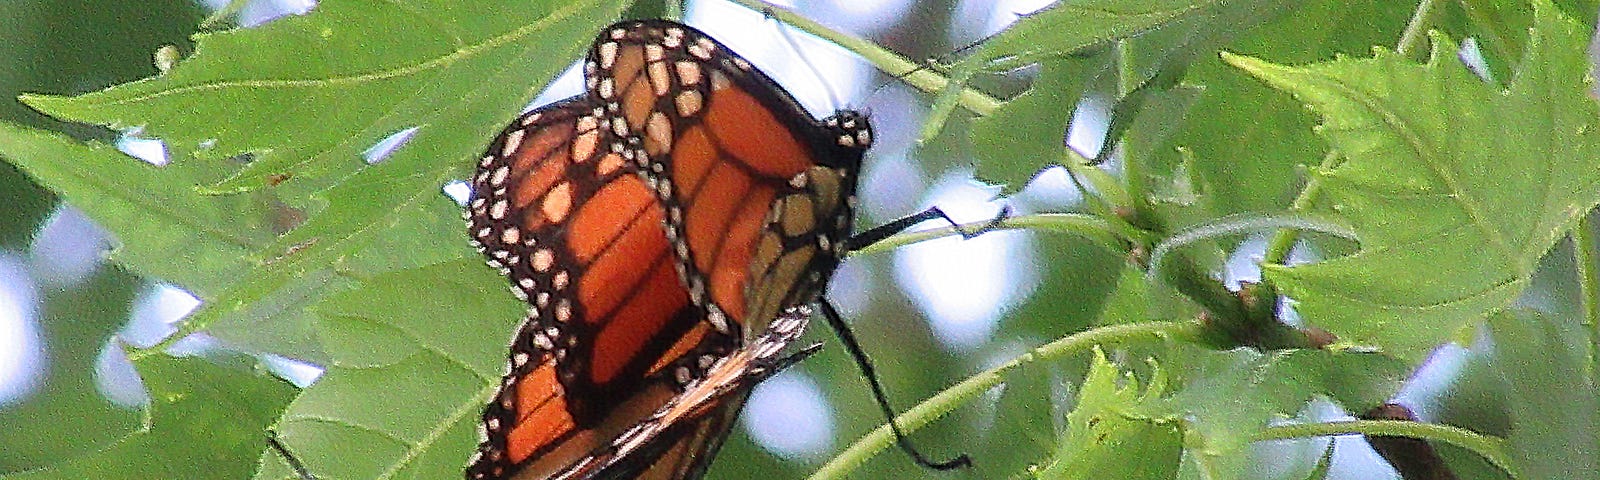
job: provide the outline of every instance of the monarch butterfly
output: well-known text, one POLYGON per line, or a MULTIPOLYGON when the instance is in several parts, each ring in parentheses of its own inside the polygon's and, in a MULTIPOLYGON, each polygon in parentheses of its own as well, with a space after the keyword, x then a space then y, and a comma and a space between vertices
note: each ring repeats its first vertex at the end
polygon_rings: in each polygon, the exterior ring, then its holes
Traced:
MULTIPOLYGON (((603 103, 615 136, 613 150, 632 156, 667 212, 667 231, 694 302, 707 310, 707 320, 720 331, 736 335, 741 325, 749 335, 785 308, 815 302, 846 253, 923 221, 939 218, 956 223, 936 207, 851 237, 860 162, 874 139, 867 117, 858 112, 841 109, 819 123, 782 88, 740 56, 703 33, 679 23, 661 20, 621 22, 603 31, 589 53, 584 76, 591 97, 603 103)), ((892 412, 871 365, 836 311, 824 300, 821 310, 867 377, 881 408, 892 418, 892 412)), ((921 465, 936 469, 956 468, 970 462, 964 455, 943 463, 925 459, 891 420, 898 442, 921 465)), ((996 227, 1010 211, 1004 208, 991 222, 974 231, 956 230, 968 239, 996 227)))
POLYGON ((707 466, 752 386, 798 357, 776 356, 794 337, 850 243, 857 171, 873 136, 866 117, 844 110, 822 121, 814 120, 786 91, 734 52, 692 27, 664 20, 624 21, 602 30, 585 63, 588 94, 536 109, 515 120, 491 143, 478 165, 467 213, 471 239, 531 307, 510 348, 508 373, 483 416, 484 439, 466 473, 468 480, 516 478, 697 478, 707 466))
POLYGON ((469 203, 470 230, 492 265, 499 266, 511 280, 513 291, 532 305, 509 350, 510 369, 483 416, 484 441, 467 473, 468 479, 539 478, 552 477, 611 446, 612 440, 662 407, 716 360, 732 352, 739 342, 715 331, 704 320, 705 310, 692 304, 673 267, 675 262, 663 230, 664 213, 631 163, 604 147, 610 132, 602 127, 602 110, 581 97, 530 111, 492 142, 472 183, 475 198, 469 203))

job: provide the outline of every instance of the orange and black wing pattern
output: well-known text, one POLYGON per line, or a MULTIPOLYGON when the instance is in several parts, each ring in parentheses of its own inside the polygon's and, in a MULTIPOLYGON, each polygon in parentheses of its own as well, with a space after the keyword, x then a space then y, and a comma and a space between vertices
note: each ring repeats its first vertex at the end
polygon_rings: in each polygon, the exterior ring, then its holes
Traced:
POLYGON ((510 280, 514 294, 530 303, 529 314, 510 345, 509 370, 483 417, 485 439, 467 473, 468 479, 544 478, 609 445, 615 436, 653 414, 711 362, 737 348, 738 339, 712 331, 680 282, 673 253, 662 229, 664 211, 632 164, 612 147, 602 110, 579 97, 529 112, 516 120, 493 141, 478 166, 467 211, 470 234, 492 266, 498 267, 510 280))
POLYGON ((491 144, 478 165, 467 212, 471 238, 531 308, 510 347, 509 371, 483 416, 484 441, 466 473, 469 480, 556 478, 696 478, 703 473, 754 385, 797 357, 777 356, 802 331, 809 309, 843 254, 851 223, 858 166, 873 136, 864 116, 847 110, 817 122, 777 84, 728 49, 695 29, 668 21, 626 21, 603 30, 593 46, 587 68, 588 94, 531 111, 506 128, 491 144))
POLYGON ((761 333, 763 325, 786 309, 815 301, 842 257, 851 228, 860 163, 873 138, 865 115, 842 110, 821 121, 815 120, 783 88, 728 48, 696 29, 663 19, 621 22, 603 31, 592 48, 585 68, 590 97, 604 106, 621 152, 633 152, 635 162, 666 209, 668 235, 682 264, 690 297, 707 308, 707 320, 719 331, 736 332, 743 326, 747 338, 761 333))
POLYGON ((646 479, 675 479, 700 478, 726 436, 742 406, 755 385, 816 351, 820 345, 814 345, 795 354, 784 354, 785 348, 799 338, 808 322, 811 313, 808 307, 789 309, 772 321, 764 333, 739 350, 716 361, 703 377, 689 384, 684 391, 648 418, 618 436, 610 448, 586 459, 556 478, 646 479))

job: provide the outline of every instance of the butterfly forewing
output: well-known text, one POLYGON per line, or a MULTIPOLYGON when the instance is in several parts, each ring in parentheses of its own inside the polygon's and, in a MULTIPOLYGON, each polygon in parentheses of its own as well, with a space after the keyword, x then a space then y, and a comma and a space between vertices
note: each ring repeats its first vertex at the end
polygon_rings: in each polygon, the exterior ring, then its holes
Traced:
POLYGON ((634 152, 636 162, 667 210, 668 235, 684 268, 684 278, 694 302, 705 306, 715 329, 732 332, 745 324, 752 336, 783 309, 813 301, 837 265, 850 230, 856 181, 862 158, 872 139, 866 117, 846 110, 820 122, 812 118, 787 92, 741 57, 696 29, 668 21, 645 20, 621 23, 601 32, 585 66, 592 96, 605 107, 620 149, 634 152))

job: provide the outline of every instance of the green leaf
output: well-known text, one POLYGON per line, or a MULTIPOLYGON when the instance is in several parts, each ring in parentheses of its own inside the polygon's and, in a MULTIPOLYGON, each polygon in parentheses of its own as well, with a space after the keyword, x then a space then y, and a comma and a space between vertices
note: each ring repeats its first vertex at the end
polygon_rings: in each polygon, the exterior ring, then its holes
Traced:
POLYGON ((1410 370, 1406 363, 1381 354, 1340 352, 1317 350, 1293 350, 1264 354, 1245 349, 1216 352, 1189 345, 1174 344, 1162 357, 1183 383, 1171 396, 1142 408, 1150 417, 1173 416, 1191 419, 1185 433, 1193 437, 1186 441, 1191 453, 1203 463, 1235 463, 1226 459, 1239 455, 1254 435, 1267 427, 1272 420, 1292 417, 1317 396, 1326 396, 1350 410, 1362 410, 1381 403, 1395 393, 1410 370))
MULTIPOLYGON (((1175 215, 1199 213, 1206 217, 1176 217, 1172 225, 1191 225, 1213 216, 1244 212, 1271 212, 1283 209, 1302 187, 1303 165, 1319 165, 1327 148, 1323 141, 1312 133, 1313 117, 1296 102, 1213 58, 1198 58, 1183 81, 1207 88, 1187 115, 1204 120, 1186 122, 1174 143, 1192 152, 1192 164, 1201 201, 1209 208, 1169 212, 1175 215)), ((1317 0, 1308 2, 1293 14, 1263 25, 1225 47, 1230 50, 1280 62, 1307 63, 1333 58, 1336 54, 1367 54, 1372 46, 1394 42, 1416 4, 1383 0, 1317 0)), ((1164 156, 1179 156, 1175 151, 1157 152, 1164 156)), ((1159 163, 1181 165, 1179 158, 1159 163)))
MULTIPOLYGON (((327 357, 312 327, 315 318, 304 308, 323 296, 352 288, 350 279, 340 276, 330 267, 306 271, 289 278, 285 284, 267 294, 238 306, 216 320, 204 319, 204 331, 234 347, 249 351, 270 352, 315 363, 326 363, 327 357)), ((193 314, 185 318, 181 328, 197 328, 201 326, 193 314)), ((202 305, 200 312, 216 312, 202 305)))
POLYGON ((1171 136, 1185 121, 1186 114, 1195 101, 1204 91, 1202 86, 1170 84, 1160 80, 1175 81, 1175 77, 1162 76, 1154 78, 1123 97, 1112 107, 1111 118, 1104 144, 1098 152, 1091 152, 1095 161, 1107 161, 1118 144, 1133 145, 1128 155, 1149 157, 1158 150, 1163 150, 1171 136))
POLYGON ((1471 36, 1481 45, 1484 55, 1490 59, 1494 77, 1503 79, 1510 72, 1505 68, 1515 61, 1517 54, 1525 49, 1525 33, 1533 19, 1533 9, 1529 3, 1524 1, 1513 2, 1478 0, 1465 0, 1445 5, 1453 15, 1447 17, 1441 28, 1450 28, 1471 36))
POLYGON ((1084 68, 1072 68, 1093 60, 1053 59, 1041 62, 1040 73, 1029 90, 1005 103, 986 116, 973 120, 971 136, 975 154, 982 168, 976 173, 984 179, 1002 183, 1018 190, 1027 184, 1044 165, 1061 163, 1065 153, 1066 127, 1082 94, 1087 75, 1082 75, 1084 68))
POLYGON ((1553 318, 1533 313, 1522 315, 1497 315, 1488 322, 1493 335, 1497 370, 1508 386, 1507 404, 1512 421, 1511 432, 1507 439, 1508 451, 1521 478, 1582 478, 1600 470, 1600 391, 1592 380, 1589 362, 1594 354, 1584 327, 1575 319, 1553 318))
POLYGON ((1096 323, 1100 325, 1112 325, 1133 323, 1156 320, 1162 317, 1151 314, 1156 306, 1154 300, 1156 296, 1152 289, 1156 288, 1140 268, 1132 265, 1123 265, 1115 287, 1106 298, 1103 310, 1096 323))
MULTIPOLYGON (((438 189, 451 179, 462 176, 488 137, 513 116, 545 81, 576 58, 597 27, 620 13, 622 0, 477 5, 465 10, 453 2, 398 4, 348 1, 323 2, 312 14, 281 19, 259 28, 200 36, 196 53, 165 75, 78 97, 28 96, 34 106, 63 117, 118 126, 144 125, 144 133, 162 138, 174 152, 175 164, 163 169, 141 166, 108 151, 87 168, 113 163, 111 176, 97 169, 68 170, 83 178, 132 179, 125 203, 147 199, 136 208, 78 202, 95 219, 109 222, 128 242, 157 241, 155 245, 133 245, 147 274, 177 282, 205 297, 208 303, 184 324, 185 331, 211 330, 242 347, 320 358, 309 339, 301 307, 341 288, 333 266, 355 258, 355 272, 370 273, 434 262, 466 254, 458 228, 434 229, 460 212, 438 189), (255 224, 228 200, 205 201, 192 188, 225 178, 216 161, 200 162, 179 153, 214 140, 204 156, 218 158, 251 151, 255 156, 242 173, 223 183, 221 190, 255 188, 288 178, 273 190, 286 201, 314 208, 306 223, 272 242, 269 237, 229 250, 185 237, 182 232, 236 229, 255 224), (412 126, 421 127, 405 145, 377 165, 361 168, 360 151, 385 136, 412 126), (171 259, 214 259, 218 261, 256 259, 256 268, 245 270, 171 259), (146 220, 168 216, 197 222, 178 229, 146 220), (159 208, 188 208, 221 215, 167 215, 159 208), (373 246, 410 247, 385 254, 360 254, 373 246), (174 245, 214 253, 173 252, 174 245), (120 223, 144 228, 115 228, 120 223), (193 170, 188 176, 168 172, 193 170)), ((36 155, 23 161, 41 165, 52 160, 36 155)), ((80 165, 57 161, 59 169, 80 165)), ((97 190, 95 183, 75 190, 97 190)))
MULTIPOLYGON (((955 64, 947 76, 953 80, 935 99, 919 137, 925 141, 942 129, 956 102, 955 91, 966 87, 966 81, 983 70, 1006 71, 1050 58, 1062 58, 1081 53, 1085 49, 1139 33, 1190 14, 1201 8, 1191 0, 1135 1, 1124 0, 1064 2, 1023 18, 1000 33, 986 39, 978 49, 955 64)), ((1065 131, 1065 121, 1060 123, 1044 122, 1041 127, 1055 129, 1052 154, 1042 157, 1053 163, 1059 155, 1065 131)), ((1083 72, 1073 72, 1069 79, 1040 80, 1041 85, 1052 88, 1040 90, 1040 96, 1056 93, 1054 86, 1081 84, 1083 72)), ((1044 118, 1069 118, 1078 97, 1074 94, 1064 103, 1055 103, 1056 112, 1044 118)), ((979 175, 986 178, 1018 186, 1025 184, 1037 168, 1032 168, 1027 177, 979 175)), ((1028 102, 1036 104, 1042 99, 1034 98, 1028 102)), ((1212 0, 1201 4, 1216 3, 1220 0, 1212 0)))
POLYGON ((193 186, 220 178, 221 169, 197 163, 159 167, 131 158, 106 145, 86 144, 59 135, 0 122, 0 156, 66 199, 123 242, 111 255, 111 259, 147 276, 181 283, 201 297, 212 296, 237 280, 252 264, 250 257, 255 250, 271 242, 274 235, 270 224, 275 211, 258 196, 212 197, 197 194, 193 186))
MULTIPOLYGON (((1284 0, 1169 0, 1153 1, 1101 0, 1064 2, 1020 20, 1005 31, 984 41, 981 48, 952 67, 950 78, 967 79, 979 70, 1006 71, 1034 63, 1046 64, 1028 93, 1013 100, 1023 102, 1018 106, 1004 105, 994 113, 1000 118, 986 120, 988 127, 973 130, 973 142, 981 147, 979 177, 1011 185, 1022 186, 1043 166, 1062 162, 1067 124, 1089 80, 1106 73, 1112 59, 1104 49, 1094 56, 1087 50, 1124 38, 1155 37, 1140 43, 1138 65, 1129 65, 1126 71, 1136 77, 1124 81, 1140 85, 1160 71, 1181 72, 1198 53, 1211 51, 1230 38, 1295 7, 1298 3, 1284 0)), ((924 137, 937 130, 954 104, 954 95, 942 95, 932 107, 924 137)), ((1136 94, 1133 101, 1138 104, 1150 90, 1136 94)), ((1140 109, 1136 106, 1120 108, 1131 115, 1140 109)), ((964 87, 963 82, 952 82, 950 88, 964 87)), ((1132 118, 1119 121, 1118 125, 1131 124, 1132 118)))
POLYGON ((1259 17, 1266 3, 1292 3, 1278 0, 1078 0, 1059 3, 1047 9, 1025 17, 1003 32, 985 40, 981 48, 962 62, 980 65, 1002 59, 1013 59, 1022 64, 1032 63, 1048 57, 1059 57, 1119 39, 1135 36, 1194 18, 1226 22, 1235 19, 1222 17, 1252 11, 1259 17))
MULTIPOLYGON (((1058 233, 1033 236, 1037 246, 1037 256, 1033 261, 1040 266, 1043 276, 1037 289, 1024 304, 1017 307, 1010 315, 1013 328, 1040 338, 1055 338, 1079 331, 1093 325, 1096 318, 1100 317, 1106 301, 1118 286, 1118 276, 1127 262, 1123 256, 1095 242, 1080 237, 1058 233)), ((1150 319, 1141 317, 1126 321, 1141 321, 1150 319)))
POLYGON ((1176 474, 1183 451, 1183 435, 1179 418, 1144 417, 1130 414, 1130 409, 1158 398, 1164 393, 1166 378, 1158 367, 1144 387, 1131 375, 1123 375, 1119 369, 1106 360, 1104 353, 1096 348, 1093 363, 1078 396, 1076 408, 1067 415, 1067 431, 1060 441, 1055 459, 1036 473, 1036 477, 1052 479, 1089 479, 1108 478, 1131 479, 1172 479, 1176 474))
POLYGON ((33 236, 50 215, 56 203, 48 191, 30 180, 19 168, 3 161, 5 156, 0 153, 0 202, 8 206, 10 215, 0 216, 0 248, 16 250, 26 249, 33 236))
POLYGON ((25 96, 24 102, 56 117, 123 128, 142 126, 146 134, 163 139, 176 152, 195 152, 217 159, 251 152, 255 159, 235 177, 214 187, 223 192, 260 188, 286 178, 313 190, 357 169, 363 151, 380 140, 411 127, 422 127, 397 154, 442 159, 466 158, 481 146, 481 140, 511 117, 544 82, 573 61, 593 31, 620 12, 621 0, 474 2, 469 9, 449 0, 399 3, 370 0, 322 1, 311 15, 285 17, 257 28, 199 35, 195 53, 164 75, 77 97, 25 96))
POLYGON ((1384 50, 1371 59, 1346 59, 1302 67, 1279 66, 1244 56, 1227 60, 1279 89, 1290 91, 1324 117, 1319 131, 1348 161, 1323 175, 1323 184, 1333 210, 1349 218, 1361 238, 1362 250, 1351 256, 1298 267, 1267 266, 1266 276, 1299 302, 1297 307, 1306 319, 1339 335, 1344 342, 1378 345, 1403 358, 1416 359, 1463 327, 1509 304, 1525 286, 1537 261, 1574 220, 1600 202, 1600 157, 1594 123, 1598 111, 1588 93, 1586 35, 1542 1, 1527 53, 1508 90, 1501 91, 1478 80, 1454 59, 1455 45, 1438 37, 1428 64, 1419 66, 1384 50))
MULTIPOLYGON (((1007 372, 998 399, 993 406, 994 411, 993 424, 973 433, 973 441, 962 451, 979 460, 973 468, 977 478, 1005 478, 1020 470, 1036 468, 1042 458, 1049 458, 1064 448, 1059 438, 1065 433, 1065 418, 1074 402, 1070 379, 1083 378, 1089 367, 1087 362, 1059 362, 1046 368, 1020 368, 1007 372)), ((1088 359, 1088 354, 1073 357, 1088 359)))
MULTIPOLYGON (((253 372, 218 365, 214 359, 180 358, 152 355, 135 362, 151 396, 145 428, 98 452, 65 460, 48 468, 5 477, 12 480, 72 479, 100 478, 112 471, 121 478, 244 478, 255 470, 257 458, 266 447, 265 428, 290 399, 295 389, 290 385, 263 372, 253 372)), ((93 430, 76 434, 95 434, 93 430)))
POLYGON ((57 122, 13 99, 25 92, 65 92, 78 93, 144 77, 154 73, 150 53, 161 46, 175 46, 184 51, 190 51, 193 26, 205 16, 206 4, 187 0, 157 0, 122 3, 110 3, 81 0, 17 0, 0 3, 0 41, 7 53, 4 62, 0 62, 0 119, 30 126, 64 131, 79 138, 106 138, 103 129, 57 122))
MULTIPOLYGON (((185 330, 244 328, 260 316, 248 314, 258 301, 301 297, 300 305, 312 303, 321 295, 338 290, 334 268, 374 245, 394 245, 393 234, 413 234, 415 227, 458 215, 459 208, 439 191, 446 182, 463 174, 493 132, 515 115, 544 80, 567 65, 598 27, 621 11, 620 0, 579 4, 547 2, 548 9, 474 4, 473 11, 458 11, 453 3, 409 5, 407 12, 352 11, 350 2, 328 2, 285 26, 202 38, 200 52, 166 76, 71 99, 49 99, 49 106, 112 123, 134 113, 161 117, 206 116, 206 107, 276 112, 291 104, 296 118, 344 118, 392 98, 402 98, 392 109, 346 119, 366 126, 361 133, 305 129, 294 133, 265 131, 265 127, 170 120, 151 124, 146 130, 171 142, 218 135, 217 125, 227 125, 234 147, 217 146, 221 151, 256 150, 255 141, 272 147, 228 184, 243 187, 259 178, 294 170, 297 176, 335 185, 299 202, 319 206, 304 223, 261 250, 266 262, 187 319, 185 330), (202 58, 211 41, 231 48, 299 42, 307 31, 334 35, 312 56, 328 64, 318 68, 274 64, 275 60, 213 66, 202 58), (419 39, 396 43, 447 43, 447 47, 417 49, 431 54, 416 58, 396 53, 376 59, 360 58, 363 45, 375 45, 374 40, 345 39, 341 29, 384 30, 402 27, 393 17, 436 19, 419 39), (357 152, 381 137, 405 127, 387 128, 390 124, 422 126, 408 142, 383 161, 342 178, 323 167, 361 164, 357 152), (259 77, 286 78, 316 74, 323 77, 292 81, 250 80, 259 77), (411 90, 397 91, 394 83, 423 82, 411 90), (282 154, 308 149, 320 152, 313 157, 282 154), (172 112, 182 104, 199 111, 172 112), (516 15, 490 15, 490 11, 520 12, 516 15), (377 26, 343 26, 364 22, 377 26)), ((416 241, 425 248, 366 258, 356 269, 370 273, 459 256, 466 251, 458 229, 424 231, 416 241)), ((271 115, 258 123, 305 122, 271 115)), ((264 47, 248 47, 260 57, 270 57, 264 47)), ((294 315, 294 304, 278 314, 294 315)))
POLYGON ((1189 318, 1193 318, 1200 313, 1195 304, 1179 294, 1169 286, 1153 280, 1140 266, 1124 261, 1114 289, 1104 296, 1104 306, 1094 325, 1101 326, 1189 318))
MULTIPOLYGON (((1471 38, 1475 40, 1483 56, 1489 61, 1490 75, 1497 80, 1509 78, 1521 52, 1527 47, 1525 34, 1535 21, 1534 9, 1531 2, 1495 0, 1462 0, 1438 4, 1435 8, 1442 11, 1429 26, 1459 38, 1471 38)), ((1600 8, 1600 3, 1593 0, 1554 0, 1554 4, 1583 25, 1585 29, 1592 29, 1595 18, 1593 12, 1600 8)))
MULTIPOLYGON (((312 308, 332 362, 324 376, 292 403, 279 423, 281 437, 319 478, 448 478, 457 477, 476 443, 480 414, 504 370, 508 337, 526 307, 501 290, 486 291, 481 285, 505 282, 478 260, 459 261, 383 274, 345 293, 329 296, 312 308), (428 285, 429 295, 417 296, 417 285, 428 285)), ((272 460, 256 478, 284 478, 285 466, 272 460)))

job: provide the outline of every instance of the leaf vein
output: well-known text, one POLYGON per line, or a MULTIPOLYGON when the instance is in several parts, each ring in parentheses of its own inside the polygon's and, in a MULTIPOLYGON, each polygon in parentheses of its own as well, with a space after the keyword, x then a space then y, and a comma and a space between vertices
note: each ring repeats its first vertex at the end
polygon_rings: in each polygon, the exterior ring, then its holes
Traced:
POLYGON ((218 91, 236 88, 252 88, 273 89, 326 87, 363 84, 390 79, 406 77, 450 65, 456 62, 505 45, 543 30, 582 11, 580 2, 574 2, 532 23, 479 43, 456 49, 452 53, 412 65, 362 74, 321 79, 264 79, 221 81, 172 88, 119 99, 102 104, 108 106, 139 103, 164 97, 192 93, 218 91))

